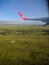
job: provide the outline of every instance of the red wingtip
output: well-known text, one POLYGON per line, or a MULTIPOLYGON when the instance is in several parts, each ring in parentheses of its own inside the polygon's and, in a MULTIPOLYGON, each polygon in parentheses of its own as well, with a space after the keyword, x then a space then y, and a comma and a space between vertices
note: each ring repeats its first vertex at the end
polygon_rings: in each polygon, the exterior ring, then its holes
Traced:
POLYGON ((20 16, 21 16, 23 20, 27 20, 27 19, 22 13, 18 12, 20 16))

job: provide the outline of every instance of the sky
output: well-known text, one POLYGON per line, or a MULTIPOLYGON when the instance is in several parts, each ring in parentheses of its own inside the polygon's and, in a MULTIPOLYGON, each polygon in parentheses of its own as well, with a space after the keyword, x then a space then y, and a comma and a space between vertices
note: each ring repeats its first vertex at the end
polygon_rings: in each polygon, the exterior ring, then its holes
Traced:
POLYGON ((31 18, 37 18, 48 17, 48 10, 46 0, 0 0, 0 20, 22 20, 18 13, 19 11, 25 15, 26 17, 31 18))

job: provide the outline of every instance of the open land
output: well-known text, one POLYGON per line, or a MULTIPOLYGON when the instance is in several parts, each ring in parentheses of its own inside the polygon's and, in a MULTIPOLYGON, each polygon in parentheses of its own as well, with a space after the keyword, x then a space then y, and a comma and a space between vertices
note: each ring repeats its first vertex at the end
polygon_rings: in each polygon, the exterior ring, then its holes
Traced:
POLYGON ((10 25, 0 25, 0 65, 49 65, 49 26, 18 26, 14 25, 16 26, 10 25))

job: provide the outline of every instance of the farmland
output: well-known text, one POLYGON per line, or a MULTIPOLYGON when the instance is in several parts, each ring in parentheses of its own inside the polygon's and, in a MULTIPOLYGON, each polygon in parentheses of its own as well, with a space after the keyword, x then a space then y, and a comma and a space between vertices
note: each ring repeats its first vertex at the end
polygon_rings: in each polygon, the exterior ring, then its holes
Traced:
POLYGON ((0 25, 0 65, 49 65, 49 26, 18 26, 14 25, 16 26, 10 25, 0 25))

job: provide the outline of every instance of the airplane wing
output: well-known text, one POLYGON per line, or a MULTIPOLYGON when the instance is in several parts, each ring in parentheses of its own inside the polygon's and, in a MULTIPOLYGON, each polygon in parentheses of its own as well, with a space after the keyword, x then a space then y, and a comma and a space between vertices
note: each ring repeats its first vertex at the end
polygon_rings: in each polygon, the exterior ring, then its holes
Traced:
POLYGON ((18 12, 20 16, 23 20, 28 20, 29 21, 31 20, 35 21, 39 21, 46 22, 46 24, 49 24, 49 17, 39 18, 37 18, 33 19, 35 18, 30 19, 25 17, 21 12, 18 12))
POLYGON ((31 19, 27 18, 20 12, 18 12, 18 13, 23 20, 37 20, 35 21, 40 20, 42 20, 40 18, 38 19, 39 18, 35 19, 31 19))

